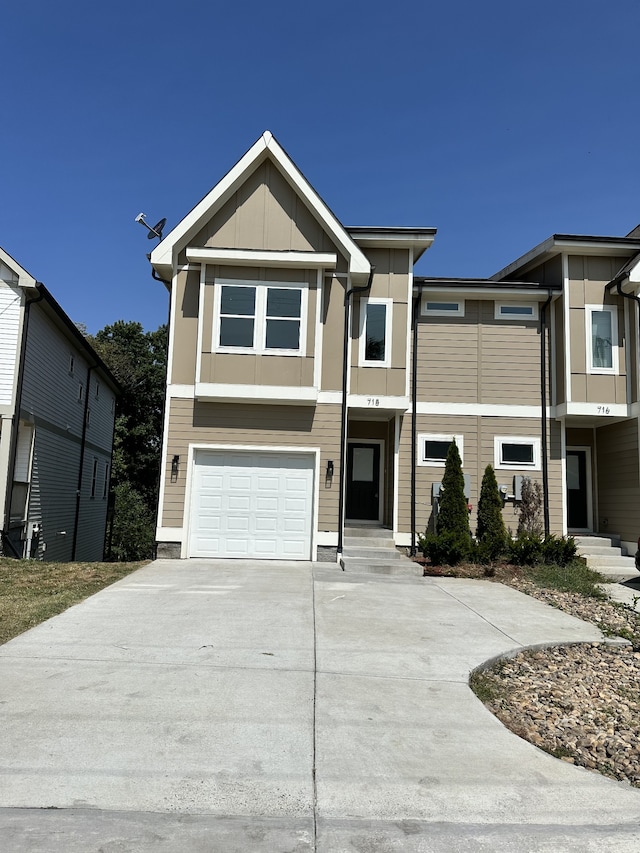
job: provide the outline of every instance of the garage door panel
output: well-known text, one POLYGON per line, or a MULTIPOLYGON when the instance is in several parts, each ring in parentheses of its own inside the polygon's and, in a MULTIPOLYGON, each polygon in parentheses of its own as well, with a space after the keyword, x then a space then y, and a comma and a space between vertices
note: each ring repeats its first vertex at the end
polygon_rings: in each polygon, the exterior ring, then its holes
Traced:
POLYGON ((195 458, 192 485, 189 555, 195 557, 217 556, 221 557, 291 559, 310 559, 313 505, 314 457, 309 454, 215 451, 198 451, 195 458))

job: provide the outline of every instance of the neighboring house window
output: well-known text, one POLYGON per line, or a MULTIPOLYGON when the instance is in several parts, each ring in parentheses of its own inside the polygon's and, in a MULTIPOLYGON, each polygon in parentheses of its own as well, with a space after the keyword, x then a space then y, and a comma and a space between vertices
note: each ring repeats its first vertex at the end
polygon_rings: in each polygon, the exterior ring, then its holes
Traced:
POLYGON ((109 472, 109 463, 105 462, 104 467, 104 473, 103 490, 102 499, 106 499, 108 494, 109 472))
POLYGON ((588 372, 596 374, 616 374, 618 370, 617 310, 616 306, 607 306, 585 305, 588 358, 588 372))
POLYGON ((462 435, 440 434, 418 434, 418 465, 423 466, 444 467, 450 444, 455 440, 462 461, 463 459, 463 444, 464 440, 462 435))
POLYGON ((538 320, 538 307, 537 303, 530 304, 506 303, 495 302, 495 319, 522 320, 538 320))
POLYGON ((94 457, 93 464, 92 478, 91 491, 91 498, 95 498, 96 492, 97 480, 98 460, 94 457))
POLYGON ((96 381, 95 390, 95 397, 99 399, 100 385, 99 381, 96 381))
POLYGON ((389 367, 391 362, 391 333, 392 299, 384 299, 370 298, 361 300, 360 307, 361 313, 359 359, 360 365, 366 366, 389 367))
POLYGON ((252 352, 266 354, 302 355, 304 342, 307 296, 307 287, 282 283, 266 284, 255 284, 232 282, 218 282, 216 289, 216 324, 214 332, 214 349, 218 351, 252 352))
POLYGON ((445 316, 464 317, 465 305, 464 300, 438 300, 426 297, 423 301, 422 313, 425 315, 445 317, 445 316))
POLYGON ((86 422, 87 426, 89 426, 91 421, 91 409, 89 408, 87 408, 86 413, 86 422))
POLYGON ((78 386, 77 399, 80 403, 83 399, 84 393, 84 389, 82 384, 79 384, 78 386))
POLYGON ((73 354, 70 354, 69 361, 69 367, 68 371, 70 375, 74 375, 75 363, 75 359, 73 354))
POLYGON ((494 468, 499 469, 515 470, 526 469, 540 469, 540 439, 533 437, 507 437, 495 436, 494 441, 494 468))

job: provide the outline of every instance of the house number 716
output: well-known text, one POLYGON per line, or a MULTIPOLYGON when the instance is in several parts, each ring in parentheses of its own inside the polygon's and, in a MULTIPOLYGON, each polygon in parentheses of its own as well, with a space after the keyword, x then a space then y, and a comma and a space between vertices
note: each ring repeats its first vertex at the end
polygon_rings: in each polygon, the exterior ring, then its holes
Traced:
POLYGON ((606 415, 610 414, 610 407, 608 406, 601 405, 597 406, 597 413, 600 415, 606 415))
POLYGON ((380 405, 380 398, 374 397, 371 397, 367 398, 367 405, 370 407, 379 407, 380 405))

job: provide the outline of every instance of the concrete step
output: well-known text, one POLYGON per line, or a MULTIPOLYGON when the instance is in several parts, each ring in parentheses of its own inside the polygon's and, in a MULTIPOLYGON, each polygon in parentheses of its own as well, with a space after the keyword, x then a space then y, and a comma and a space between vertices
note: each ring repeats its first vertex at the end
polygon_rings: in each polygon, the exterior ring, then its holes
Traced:
POLYGON ((630 561, 624 565, 608 565, 600 564, 596 561, 587 561, 588 567, 598 572, 612 582, 621 583, 630 580, 638 579, 640 574, 636 568, 633 558, 621 558, 630 561))
POLYGON ((398 576, 408 576, 419 577, 423 575, 423 570, 421 566, 407 558, 402 558, 398 561, 394 561, 375 559, 363 559, 351 557, 344 555, 341 559, 340 563, 342 568, 345 573, 365 574, 376 574, 398 576))
POLYGON ((622 550, 620 547, 588 545, 590 546, 579 546, 577 553, 581 556, 614 556, 618 557, 627 556, 622 554, 622 550))
POLYGON ((599 535, 577 535, 573 537, 578 547, 587 547, 591 546, 612 547, 610 546, 619 547, 622 538, 618 535, 612 534, 607 536, 599 535))
POLYGON ((365 559, 378 559, 384 561, 395 561, 405 558, 395 547, 391 548, 361 547, 344 546, 343 552, 344 556, 365 559))
POLYGON ((344 536, 344 548, 358 547, 395 549, 395 543, 393 538, 372 537, 354 536, 344 536))
POLYGON ((346 526, 344 529, 344 536, 347 537, 356 536, 354 537, 381 538, 393 540, 393 534, 391 529, 377 526, 346 526))

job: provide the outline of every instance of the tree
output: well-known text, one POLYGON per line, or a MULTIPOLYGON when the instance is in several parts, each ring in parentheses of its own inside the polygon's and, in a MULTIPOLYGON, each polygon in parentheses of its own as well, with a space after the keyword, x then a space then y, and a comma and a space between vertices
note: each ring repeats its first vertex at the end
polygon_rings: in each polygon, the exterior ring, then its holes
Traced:
POLYGON ((455 440, 451 441, 447 455, 438 512, 437 527, 438 534, 449 533, 469 538, 469 520, 467 500, 465 496, 464 479, 460 455, 455 440))
POLYGON ((115 496, 114 518, 112 528, 112 554, 117 559, 138 559, 151 556, 154 538, 153 527, 157 509, 167 357, 167 327, 162 325, 154 332, 145 332, 140 323, 132 321, 118 321, 87 338, 121 385, 123 392, 117 404, 112 471, 112 485, 115 496))
POLYGON ((540 536, 543 530, 543 526, 541 521, 542 495, 542 489, 540 483, 536 481, 532 481, 529 477, 525 477, 522 482, 521 499, 518 531, 517 529, 518 536, 524 534, 528 534, 532 536, 540 536))
POLYGON ((482 481, 478 507, 476 536, 478 540, 484 547, 488 554, 489 558, 494 559, 504 551, 506 540, 506 530, 502 514, 503 501, 500 495, 494 470, 492 465, 488 465, 485 470, 482 481))

